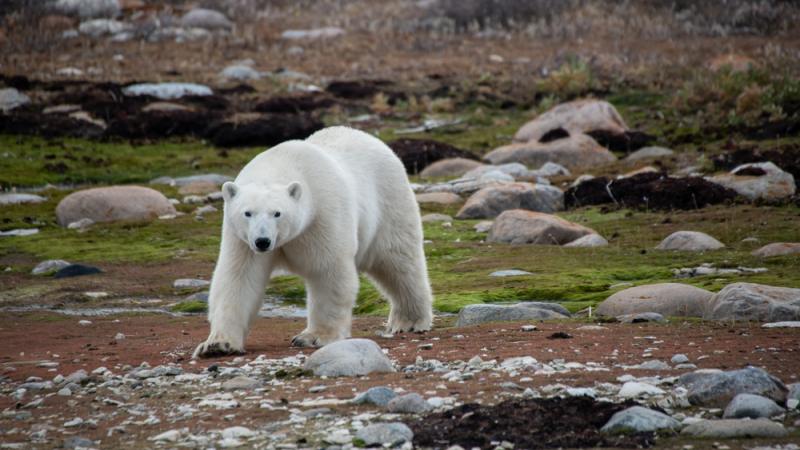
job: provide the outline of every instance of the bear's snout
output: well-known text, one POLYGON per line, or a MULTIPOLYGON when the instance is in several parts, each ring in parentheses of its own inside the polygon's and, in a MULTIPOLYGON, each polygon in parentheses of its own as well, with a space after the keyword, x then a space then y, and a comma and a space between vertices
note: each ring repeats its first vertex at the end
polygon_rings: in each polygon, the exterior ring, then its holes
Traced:
POLYGON ((263 252, 264 251, 268 250, 271 244, 271 240, 268 238, 257 238, 255 241, 255 245, 258 250, 263 252))

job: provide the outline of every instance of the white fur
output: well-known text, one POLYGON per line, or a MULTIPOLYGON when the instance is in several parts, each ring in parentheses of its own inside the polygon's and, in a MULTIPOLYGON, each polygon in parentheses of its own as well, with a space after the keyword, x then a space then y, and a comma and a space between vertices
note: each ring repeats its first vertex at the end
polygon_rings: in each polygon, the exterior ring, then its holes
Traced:
POLYGON ((261 305, 265 287, 273 271, 285 270, 305 278, 309 314, 307 328, 292 340, 296 346, 318 346, 349 337, 352 312, 359 286, 358 272, 366 273, 392 304, 387 326, 390 332, 430 330, 432 318, 432 301, 423 249, 423 238, 419 210, 401 162, 385 144, 366 133, 345 127, 332 127, 319 131, 304 141, 288 141, 260 154, 244 167, 234 182, 223 185, 225 202, 221 249, 211 286, 209 305, 210 336, 196 349, 195 356, 242 352, 250 324, 261 305), (269 239, 269 248, 264 253, 257 250, 256 239, 269 239))

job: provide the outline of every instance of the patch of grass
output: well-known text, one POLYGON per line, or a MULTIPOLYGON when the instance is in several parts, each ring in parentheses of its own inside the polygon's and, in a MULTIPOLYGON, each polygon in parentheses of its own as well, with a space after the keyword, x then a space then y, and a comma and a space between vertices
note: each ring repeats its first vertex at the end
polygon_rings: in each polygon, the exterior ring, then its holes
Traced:
POLYGON ((204 313, 208 311, 208 306, 206 302, 198 301, 188 301, 182 302, 176 304, 169 309, 173 312, 184 313, 204 313))

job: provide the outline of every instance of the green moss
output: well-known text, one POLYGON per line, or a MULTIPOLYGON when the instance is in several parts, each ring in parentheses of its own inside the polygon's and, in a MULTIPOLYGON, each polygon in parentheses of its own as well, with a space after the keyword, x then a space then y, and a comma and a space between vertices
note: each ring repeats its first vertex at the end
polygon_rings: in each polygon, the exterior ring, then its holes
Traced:
POLYGON ((169 309, 173 312, 186 313, 203 313, 207 312, 208 306, 206 302, 198 301, 187 301, 176 304, 169 309))

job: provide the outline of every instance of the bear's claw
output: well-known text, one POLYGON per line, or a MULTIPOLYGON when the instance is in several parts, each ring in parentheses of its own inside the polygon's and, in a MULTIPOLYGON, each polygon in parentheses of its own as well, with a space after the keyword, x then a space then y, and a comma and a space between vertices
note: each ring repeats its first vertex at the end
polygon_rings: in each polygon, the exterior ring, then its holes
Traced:
POLYGON ((291 342, 292 346, 299 347, 320 347, 319 341, 315 336, 309 335, 300 334, 293 337, 291 342))
POLYGON ((240 355, 245 354, 243 350, 234 348, 229 342, 216 342, 210 343, 206 342, 199 345, 193 354, 193 358, 201 357, 202 358, 209 358, 233 355, 240 355))

